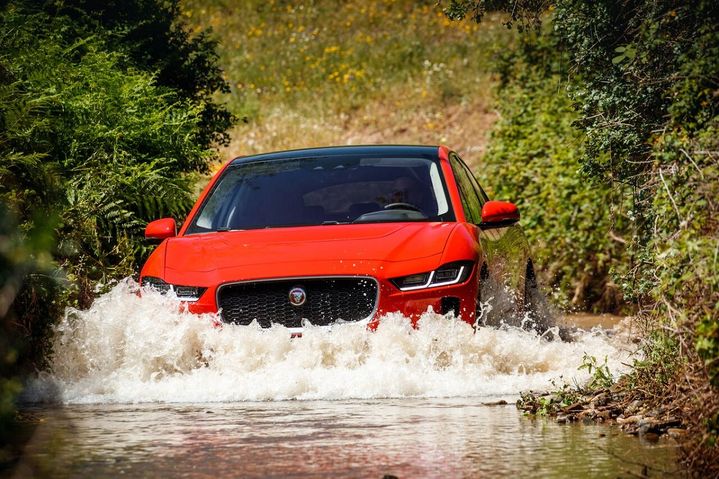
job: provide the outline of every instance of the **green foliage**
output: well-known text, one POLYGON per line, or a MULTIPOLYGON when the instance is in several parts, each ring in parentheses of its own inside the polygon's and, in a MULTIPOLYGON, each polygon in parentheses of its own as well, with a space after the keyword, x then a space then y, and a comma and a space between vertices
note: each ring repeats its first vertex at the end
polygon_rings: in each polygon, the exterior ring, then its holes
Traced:
POLYGON ((169 89, 157 86, 153 76, 131 68, 123 68, 121 54, 106 52, 91 38, 79 44, 69 45, 55 32, 62 29, 63 22, 58 19, 44 37, 37 35, 38 25, 47 21, 39 14, 29 16, 10 11, 4 17, 5 56, 0 58, 5 72, 4 93, 8 100, 3 107, 3 161, 0 194, 28 224, 32 223, 31 212, 40 207, 57 208, 60 219, 57 256, 69 274, 97 281, 132 273, 136 258, 142 253, 141 232, 144 223, 159 216, 182 216, 190 206, 189 179, 183 172, 203 169, 212 152, 200 144, 201 111, 169 89))
POLYGON ((532 245, 536 268, 544 283, 555 288, 555 298, 562 306, 613 312, 621 305, 621 295, 610 274, 626 269, 627 258, 624 242, 628 224, 629 196, 627 191, 594 180, 581 172, 581 160, 586 136, 573 125, 578 116, 574 111, 563 71, 567 66, 550 38, 526 42, 508 53, 496 66, 503 79, 496 94, 500 117, 493 129, 489 147, 476 174, 488 185, 495 185, 492 196, 517 202, 522 213, 522 223, 532 245))
POLYGON ((443 11, 448 18, 455 20, 460 20, 469 16, 474 22, 480 22, 487 13, 494 11, 499 11, 509 15, 509 19, 504 24, 509 28, 516 24, 520 31, 526 30, 528 27, 539 28, 540 24, 540 14, 552 3, 546 0, 439 0, 438 4, 443 5, 443 11))
MULTIPOLYGON (((197 71, 194 87, 188 78, 176 85, 161 80, 162 68, 191 57, 194 48, 207 49, 211 43, 194 44, 185 34, 174 33, 164 40, 147 38, 127 28, 138 13, 131 8, 149 9, 155 2, 128 5, 127 23, 104 26, 100 17, 108 13, 90 5, 65 3, 52 17, 39 8, 19 2, 6 5, 0 12, 0 132, 0 199, 18 219, 19 234, 32 239, 31 231, 51 218, 59 241, 51 247, 57 270, 53 275, 26 275, 13 305, 17 322, 29 339, 24 358, 36 364, 42 362, 43 342, 50 325, 67 303, 85 306, 91 301, 95 284, 133 274, 139 261, 148 253, 142 234, 145 223, 162 216, 182 217, 191 208, 191 188, 198 172, 206 171, 208 162, 215 155, 209 144, 220 126, 206 122, 210 89, 217 86, 205 71, 197 71), (188 58, 145 59, 141 63, 132 56, 134 46, 148 43, 157 47, 165 40, 173 48, 183 48, 188 58), (65 290, 59 291, 57 278, 61 278, 65 290), (180 46, 183 37, 189 44, 180 46)), ((169 13, 160 8, 163 19, 169 13)))
POLYGON ((600 364, 596 358, 596 357, 590 355, 585 352, 582 362, 578 369, 581 370, 587 370, 591 377, 587 385, 588 389, 599 389, 611 387, 614 383, 614 379, 609 369, 607 362, 607 357, 604 358, 604 362, 600 364))
POLYGON ((631 388, 641 385, 651 385, 658 390, 669 387, 676 376, 677 372, 681 365, 679 358, 679 345, 676 337, 669 335, 657 328, 652 328, 643 340, 642 357, 634 360, 632 366, 632 372, 627 379, 631 388))
POLYGON ((196 30, 192 32, 182 17, 178 0, 25 0, 15 2, 30 11, 46 13, 38 28, 53 28, 60 19, 62 28, 56 31, 70 44, 79 39, 94 37, 101 41, 105 50, 120 53, 123 63, 153 76, 155 85, 170 88, 179 99, 192 104, 198 111, 200 119, 195 139, 201 147, 210 147, 214 142, 225 143, 229 140, 227 132, 233 119, 224 106, 211 100, 216 92, 227 93, 229 87, 218 64, 217 43, 211 36, 209 30, 196 30))
POLYGON ((643 259, 633 270, 627 282, 638 287, 636 298, 654 304, 655 317, 663 318, 672 330, 690 326, 694 348, 704 360, 710 382, 719 383, 719 344, 716 325, 719 314, 719 278, 716 259, 719 237, 716 199, 719 195, 718 151, 719 99, 716 95, 719 75, 719 5, 709 0, 679 5, 674 2, 640 2, 631 5, 610 1, 594 2, 562 1, 557 4, 555 25, 583 79, 574 96, 583 109, 579 124, 587 133, 586 151, 581 163, 589 174, 634 186, 637 220, 636 241, 631 245, 633 253, 643 259), (590 39, 589 32, 602 41, 590 39))
MULTIPOLYGON (((703 361, 709 380, 715 387, 719 387, 719 264, 717 256, 719 249, 719 205, 715 202, 719 195, 719 119, 693 136, 683 128, 663 135, 654 147, 653 156, 658 161, 652 205, 657 234, 645 246, 653 260, 641 274, 645 277, 650 275, 653 281, 645 280, 649 294, 656 299, 655 311, 656 317, 665 318, 669 328, 682 330, 688 342, 703 361)), ((685 355, 692 356, 689 351, 683 351, 685 355)))
MULTIPOLYGON (((681 1, 556 0, 550 34, 567 55, 570 98, 578 115, 574 124, 584 136, 580 165, 584 173, 604 183, 613 193, 632 188, 632 210, 627 214, 634 219, 627 255, 633 261, 620 271, 625 292, 649 314, 644 316, 649 322, 650 332, 645 342, 645 359, 636 363, 631 382, 655 398, 675 387, 677 373, 697 391, 719 387, 719 215, 719 5, 715 0, 681 1)), ((716 443, 715 421, 704 424, 708 443, 716 443)), ((468 9, 485 2, 478 0, 455 3, 468 9)), ((700 412, 705 416, 718 417, 714 401, 712 410, 700 412)), ((695 407, 704 400, 694 398, 695 407)), ((689 421, 700 414, 689 414, 689 421)))
POLYGON ((8 439, 16 438, 15 399, 20 390, 22 374, 43 366, 52 326, 68 304, 86 306, 92 298, 95 284, 132 274, 147 251, 141 234, 146 222, 162 216, 182 217, 191 206, 191 188, 198 172, 203 172, 214 155, 211 143, 222 139, 231 118, 224 108, 211 101, 211 95, 226 88, 215 62, 214 43, 202 35, 191 37, 178 19, 177 2, 145 1, 115 2, 69 1, 29 1, 3 2, 0 13, 0 247, 0 463, 17 453, 6 446, 8 439))
MULTIPOLYGON (((32 230, 23 233, 19 230, 15 217, 0 200, 0 333, 0 404, 0 467, 15 457, 19 452, 16 440, 18 433, 18 426, 16 422, 16 399, 21 390, 21 379, 18 361, 31 345, 33 335, 40 336, 47 333, 52 320, 40 317, 32 331, 28 331, 24 322, 25 310, 16 307, 15 299, 27 285, 27 277, 37 284, 43 283, 42 279, 52 270, 52 259, 48 251, 53 242, 52 218, 38 219, 32 230)), ((43 282, 53 288, 54 282, 43 282)))

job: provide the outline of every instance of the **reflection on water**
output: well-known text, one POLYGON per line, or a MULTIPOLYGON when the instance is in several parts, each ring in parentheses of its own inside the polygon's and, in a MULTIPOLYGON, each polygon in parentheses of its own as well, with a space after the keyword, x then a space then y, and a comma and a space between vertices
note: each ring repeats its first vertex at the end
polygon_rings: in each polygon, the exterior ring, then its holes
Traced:
POLYGON ((301 401, 192 404, 90 405, 31 409, 41 421, 21 463, 14 473, 19 477, 46 472, 55 476, 126 477, 382 477, 387 474, 402 478, 421 477, 628 477, 641 473, 645 463, 650 477, 666 477, 676 467, 673 463, 674 449, 670 442, 653 443, 627 436, 612 427, 593 425, 559 425, 550 421, 525 419, 513 406, 486 406, 471 398, 329 401, 301 401))

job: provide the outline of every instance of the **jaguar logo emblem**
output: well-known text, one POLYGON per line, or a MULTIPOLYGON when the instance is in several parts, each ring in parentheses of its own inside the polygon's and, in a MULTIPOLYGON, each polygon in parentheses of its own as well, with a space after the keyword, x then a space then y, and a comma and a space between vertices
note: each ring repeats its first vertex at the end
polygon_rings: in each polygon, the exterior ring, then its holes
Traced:
POLYGON ((306 300, 306 292, 300 287, 295 287, 290 290, 289 295, 289 301, 291 305, 298 307, 304 304, 306 300))

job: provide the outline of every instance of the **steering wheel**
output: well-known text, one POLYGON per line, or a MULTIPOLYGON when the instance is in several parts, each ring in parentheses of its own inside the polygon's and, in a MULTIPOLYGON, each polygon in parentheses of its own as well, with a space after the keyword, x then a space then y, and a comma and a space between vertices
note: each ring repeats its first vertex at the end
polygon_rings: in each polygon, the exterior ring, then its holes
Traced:
POLYGON ((384 210, 391 210, 400 209, 416 211, 416 212, 423 213, 421 209, 413 204, 402 202, 392 203, 388 204, 383 207, 384 210))

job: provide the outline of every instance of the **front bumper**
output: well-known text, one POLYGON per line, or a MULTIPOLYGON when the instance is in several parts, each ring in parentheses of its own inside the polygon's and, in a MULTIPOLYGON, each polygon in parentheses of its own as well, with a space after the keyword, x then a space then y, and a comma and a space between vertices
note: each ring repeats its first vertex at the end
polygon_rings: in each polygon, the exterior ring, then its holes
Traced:
MULTIPOLYGON (((408 291, 401 291, 386 278, 380 278, 374 277, 378 284, 378 300, 376 310, 371 317, 355 322, 367 324, 370 329, 375 329, 380 323, 382 317, 389 313, 399 313, 411 319, 414 327, 422 314, 431 309, 435 312, 442 314, 453 312, 463 320, 471 324, 475 322, 476 301, 478 290, 477 270, 476 266, 467 280, 462 283, 444 286, 408 291)), ((198 301, 186 303, 188 310, 193 313, 214 313, 218 312, 217 297, 218 285, 208 287, 198 301)), ((302 328, 289 328, 295 333, 301 333, 302 328)), ((272 278, 277 280, 281 280, 286 278, 272 278)))

